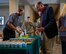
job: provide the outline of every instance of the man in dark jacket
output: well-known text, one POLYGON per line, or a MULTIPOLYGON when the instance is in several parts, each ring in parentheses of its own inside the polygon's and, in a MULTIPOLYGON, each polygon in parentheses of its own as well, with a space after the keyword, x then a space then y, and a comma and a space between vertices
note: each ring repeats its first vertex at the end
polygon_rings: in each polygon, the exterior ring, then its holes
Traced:
MULTIPOLYGON (((36 5, 37 10, 41 12, 41 16, 40 21, 41 19, 40 23, 41 21, 41 27, 36 29, 36 34, 39 32, 44 32, 45 35, 43 36, 45 36, 46 34, 47 38, 51 39, 55 36, 58 35, 58 31, 55 19, 54 18, 54 13, 52 7, 48 7, 47 5, 47 7, 43 5, 43 3, 42 2, 38 2, 36 5)), ((45 41, 45 37, 42 42, 42 48, 41 46, 43 53, 43 54, 47 54, 46 53, 45 41), (43 46, 44 46, 44 47, 43 48, 43 46)))

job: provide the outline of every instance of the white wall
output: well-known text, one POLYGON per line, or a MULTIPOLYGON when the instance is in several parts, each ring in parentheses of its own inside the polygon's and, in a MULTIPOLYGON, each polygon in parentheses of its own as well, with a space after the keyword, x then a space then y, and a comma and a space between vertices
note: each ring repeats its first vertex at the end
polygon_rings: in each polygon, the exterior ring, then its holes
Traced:
MULTIPOLYGON (((38 0, 36 1, 40 1, 45 4, 57 4, 61 1, 59 0, 38 0)), ((37 2, 34 0, 29 0, 30 4, 35 4, 37 2)))
MULTIPOLYGON (((7 20, 9 15, 9 8, 7 7, 0 7, 0 16, 5 16, 5 24, 7 20)), ((0 26, 0 30, 3 30, 3 27, 5 26, 0 26)))

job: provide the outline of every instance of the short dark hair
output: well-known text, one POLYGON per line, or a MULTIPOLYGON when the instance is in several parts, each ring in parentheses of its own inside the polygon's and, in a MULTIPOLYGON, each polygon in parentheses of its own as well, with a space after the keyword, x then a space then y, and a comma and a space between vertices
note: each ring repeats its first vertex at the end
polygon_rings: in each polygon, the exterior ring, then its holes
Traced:
POLYGON ((48 6, 48 4, 44 4, 44 6, 48 6))
POLYGON ((23 8, 19 8, 18 10, 19 12, 23 11, 23 8))
POLYGON ((43 4, 40 0, 37 4, 39 4, 37 5, 43 4))

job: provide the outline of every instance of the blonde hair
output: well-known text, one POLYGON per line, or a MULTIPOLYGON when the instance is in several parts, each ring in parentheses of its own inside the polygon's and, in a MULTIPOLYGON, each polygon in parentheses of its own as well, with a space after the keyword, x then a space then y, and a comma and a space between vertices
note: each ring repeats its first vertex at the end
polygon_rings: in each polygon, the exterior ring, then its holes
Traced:
POLYGON ((66 4, 64 4, 62 11, 60 13, 60 17, 66 15, 66 4))

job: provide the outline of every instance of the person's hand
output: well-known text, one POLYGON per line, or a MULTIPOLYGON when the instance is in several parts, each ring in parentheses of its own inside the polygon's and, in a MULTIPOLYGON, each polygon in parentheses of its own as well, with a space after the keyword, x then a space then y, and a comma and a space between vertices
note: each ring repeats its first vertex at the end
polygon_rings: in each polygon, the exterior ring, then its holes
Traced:
POLYGON ((16 32, 19 32, 17 33, 22 34, 23 31, 21 30, 17 30, 16 28, 16 32))
POLYGON ((18 26, 17 28, 16 26, 16 32, 19 32, 17 33, 22 34, 23 30, 18 26))
POLYGON ((21 30, 20 29, 19 34, 22 34, 23 31, 21 30))
POLYGON ((43 32, 44 30, 44 28, 42 27, 38 28, 35 29, 39 31, 39 32, 43 32))
POLYGON ((60 31, 63 31, 61 32, 66 31, 66 27, 62 26, 60 27, 60 31))
POLYGON ((39 33, 39 31, 37 29, 35 32, 35 35, 38 35, 39 33))

